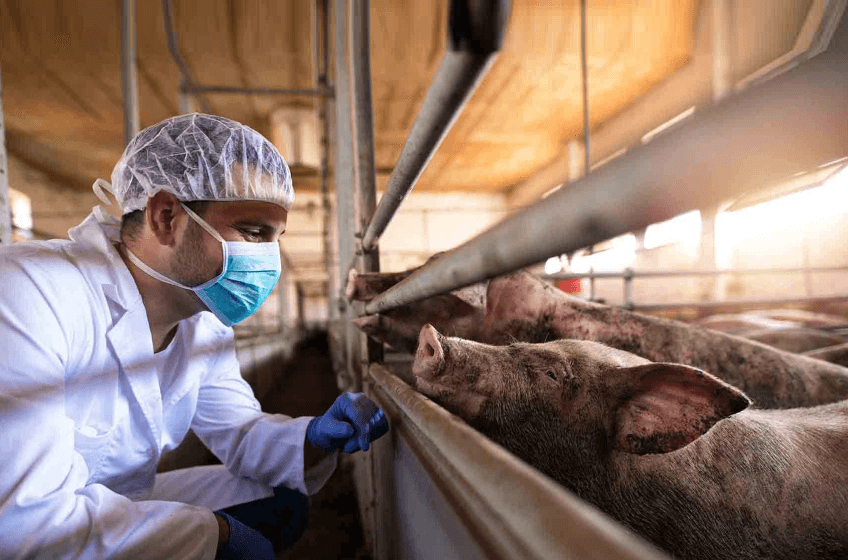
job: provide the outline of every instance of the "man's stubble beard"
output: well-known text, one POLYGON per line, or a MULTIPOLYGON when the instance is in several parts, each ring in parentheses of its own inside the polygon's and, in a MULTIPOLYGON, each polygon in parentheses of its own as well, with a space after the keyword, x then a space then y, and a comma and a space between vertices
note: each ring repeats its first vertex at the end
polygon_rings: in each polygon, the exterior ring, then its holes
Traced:
POLYGON ((174 279, 186 286, 197 286, 210 280, 220 273, 220 268, 212 266, 213 259, 207 254, 203 236, 206 232, 192 219, 175 253, 172 269, 176 277, 174 279))

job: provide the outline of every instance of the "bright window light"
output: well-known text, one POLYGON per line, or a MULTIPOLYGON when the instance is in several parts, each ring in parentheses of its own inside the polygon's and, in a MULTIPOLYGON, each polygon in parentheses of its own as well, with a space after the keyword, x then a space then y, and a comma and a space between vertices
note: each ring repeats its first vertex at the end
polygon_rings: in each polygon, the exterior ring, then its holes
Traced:
POLYGON ((602 243, 608 249, 589 255, 587 250, 579 250, 571 259, 571 271, 578 274, 592 271, 598 272, 620 272, 635 262, 637 242, 634 234, 626 234, 602 243))
POLYGON ((763 236, 776 231, 800 227, 812 221, 835 215, 848 213, 848 166, 832 176, 821 186, 797 192, 772 200, 735 211, 719 213, 716 219, 716 239, 717 267, 730 267, 730 256, 737 241, 750 237, 763 236))
POLYGON ((13 226, 23 230, 31 230, 33 226, 31 203, 30 197, 23 193, 14 189, 8 188, 11 208, 11 217, 13 226))
POLYGON ((562 269, 562 264, 560 258, 555 256, 548 259, 545 264, 544 268, 545 274, 551 275, 560 272, 562 269))
POLYGON ((771 232, 793 228, 811 221, 848 212, 848 166, 831 177, 821 186, 794 193, 769 201, 735 211, 721 213, 717 218, 717 229, 721 230, 721 235, 730 239, 739 239, 767 234, 771 232))
POLYGON ((676 216, 669 220, 648 226, 645 232, 644 243, 645 250, 675 243, 682 243, 688 247, 697 247, 700 242, 700 238, 702 223, 700 211, 696 210, 676 216))

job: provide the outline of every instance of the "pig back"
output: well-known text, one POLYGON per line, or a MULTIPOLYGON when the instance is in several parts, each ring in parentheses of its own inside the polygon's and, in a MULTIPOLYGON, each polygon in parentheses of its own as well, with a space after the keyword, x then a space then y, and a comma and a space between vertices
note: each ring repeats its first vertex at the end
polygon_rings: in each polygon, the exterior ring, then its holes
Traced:
POLYGON ((652 361, 681 363, 702 369, 744 391, 758 408, 788 408, 814 406, 848 399, 848 369, 838 365, 778 350, 757 342, 663 318, 654 317, 585 301, 562 292, 529 274, 521 272, 491 280, 487 294, 485 321, 480 334, 481 340, 491 344, 508 344, 515 341, 540 342, 565 338, 590 340, 632 353, 652 361))

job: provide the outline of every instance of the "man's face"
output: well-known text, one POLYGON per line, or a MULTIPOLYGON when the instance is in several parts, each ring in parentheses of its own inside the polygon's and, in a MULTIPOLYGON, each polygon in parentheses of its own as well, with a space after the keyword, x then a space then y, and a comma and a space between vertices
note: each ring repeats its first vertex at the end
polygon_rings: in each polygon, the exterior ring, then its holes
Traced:
MULTIPOLYGON (((281 207, 273 203, 256 201, 238 201, 236 202, 211 202, 201 217, 213 227, 225 241, 250 242, 254 243, 267 242, 276 242, 285 230, 287 221, 287 212, 281 207)), ((187 217, 187 226, 176 250, 172 267, 176 280, 188 286, 195 286, 208 281, 221 273, 223 266, 223 257, 220 242, 207 232, 191 217, 187 217)))

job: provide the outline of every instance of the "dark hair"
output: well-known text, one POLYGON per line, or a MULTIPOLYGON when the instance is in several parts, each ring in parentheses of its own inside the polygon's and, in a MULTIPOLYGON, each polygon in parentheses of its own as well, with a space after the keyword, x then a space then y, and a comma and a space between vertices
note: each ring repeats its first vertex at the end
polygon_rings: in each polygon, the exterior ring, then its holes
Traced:
MULTIPOLYGON (((139 209, 123 215, 121 222, 121 238, 124 243, 135 241, 140 233, 144 225, 144 215, 145 209, 139 209)), ((204 217, 210 205, 211 201, 201 200, 197 201, 182 202, 190 209, 202 217, 204 217)))

